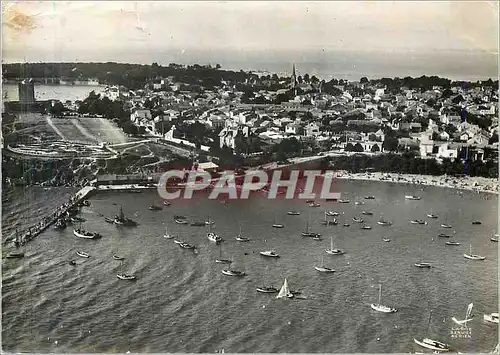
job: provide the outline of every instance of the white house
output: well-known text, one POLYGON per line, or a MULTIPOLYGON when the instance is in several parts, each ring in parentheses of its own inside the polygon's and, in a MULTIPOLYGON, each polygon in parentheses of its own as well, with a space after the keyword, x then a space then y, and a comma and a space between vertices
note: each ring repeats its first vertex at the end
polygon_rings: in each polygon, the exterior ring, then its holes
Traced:
POLYGON ((317 136, 320 134, 319 127, 317 124, 313 123, 309 123, 305 128, 306 136, 310 137, 313 136, 317 136))
POLYGON ((447 158, 456 159, 458 156, 458 151, 457 147, 453 148, 451 144, 447 143, 443 144, 440 144, 438 148, 438 152, 436 156, 439 158, 447 158))
POLYGON ((481 132, 479 132, 471 137, 467 142, 470 145, 478 145, 480 146, 487 145, 489 141, 489 137, 485 134, 481 132))
POLYGON ((439 133, 439 136, 441 140, 445 140, 445 141, 449 140, 450 136, 446 131, 442 131, 444 132, 439 133))
POLYGON ((140 122, 143 121, 150 121, 152 120, 152 116, 150 110, 144 109, 134 111, 131 115, 131 120, 134 124, 139 125, 140 122))
POLYGON ((296 135, 298 134, 300 130, 300 126, 296 123, 291 123, 287 125, 286 125, 285 129, 285 133, 288 134, 296 135))

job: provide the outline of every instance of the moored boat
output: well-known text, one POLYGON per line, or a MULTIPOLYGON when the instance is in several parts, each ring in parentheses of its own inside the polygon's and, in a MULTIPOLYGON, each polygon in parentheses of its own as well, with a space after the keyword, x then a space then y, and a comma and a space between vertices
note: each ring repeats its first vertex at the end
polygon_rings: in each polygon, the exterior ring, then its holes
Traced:
POLYGON ((154 211, 158 211, 162 209, 161 207, 153 204, 149 206, 149 210, 154 211))
POLYGON ((164 238, 167 239, 172 239, 173 237, 173 235, 169 233, 168 228, 166 225, 165 229, 164 238))
POLYGON ((211 230, 211 224, 209 224, 208 227, 207 239, 211 241, 216 243, 220 243, 222 240, 222 238, 215 233, 214 234, 211 230))
POLYGON ((186 218, 185 217, 179 218, 181 217, 178 216, 174 217, 174 219, 175 223, 180 224, 188 224, 188 222, 186 218))
POLYGON ((416 224, 423 225, 427 224, 427 222, 422 220, 411 220, 410 223, 412 224, 416 224))
POLYGON ((76 237, 86 239, 98 239, 102 238, 102 235, 96 232, 90 232, 79 228, 73 230, 73 233, 76 237))
POLYGON ((405 199, 408 200, 420 200, 421 198, 421 197, 413 195, 405 195, 405 199))
POLYGON ((365 196, 364 198, 368 200, 372 200, 376 198, 373 196, 365 196))
POLYGON ((320 203, 312 202, 313 203, 309 203, 308 206, 311 207, 319 207, 321 206, 320 203))
POLYGON ((363 216, 364 215, 368 215, 369 216, 373 215, 373 213, 369 211, 362 211, 363 216))
POLYGON ((315 269, 316 270, 323 273, 332 273, 336 271, 332 268, 326 267, 324 264, 324 258, 325 257, 321 256, 321 264, 320 266, 316 266, 314 267, 315 269))
POLYGON ((345 251, 341 249, 335 248, 333 246, 333 237, 331 237, 330 249, 325 249, 325 251, 327 254, 334 255, 341 255, 345 254, 345 251))
POLYGON ((433 350, 440 352, 446 352, 450 351, 450 349, 449 345, 444 343, 427 338, 419 339, 414 338, 414 342, 419 345, 428 349, 433 350))
POLYGON ((390 307, 386 307, 388 306, 381 305, 381 284, 379 284, 379 292, 378 303, 376 304, 371 303, 371 308, 379 312, 386 313, 393 313, 397 312, 397 309, 390 307))
POLYGON ((276 288, 271 286, 259 286, 261 287, 257 287, 256 290, 257 292, 266 293, 276 293, 280 291, 276 288))
POLYGON ((438 237, 443 238, 449 238, 452 236, 443 233, 439 233, 438 236, 438 237))
POLYGON ((470 249, 468 254, 466 253, 464 253, 464 257, 468 259, 475 260, 485 260, 485 257, 483 256, 477 255, 472 253, 472 248, 470 243, 470 249))
POLYGON ((426 262, 417 262, 419 263, 415 263, 414 266, 421 268, 430 268, 433 266, 430 263, 426 262))
POLYGON ((114 222, 116 225, 132 227, 135 226, 137 226, 137 222, 134 221, 124 216, 123 210, 121 206, 119 212, 114 218, 114 222))
POLYGON ((333 211, 327 211, 325 212, 327 216, 339 216, 339 212, 333 211))
POLYGON ((294 211, 288 211, 287 214, 290 215, 297 216, 295 215, 300 215, 300 212, 294 211))
POLYGON ((125 258, 121 256, 119 256, 115 254, 113 256, 114 261, 115 260, 124 260, 125 258))
POLYGON ((372 227, 368 225, 364 225, 360 228, 366 230, 371 230, 372 228, 372 227))
POLYGON ((456 246, 460 245, 460 243, 456 241, 447 241, 446 240, 445 245, 456 246))
POLYGON ((490 314, 484 314, 483 317, 484 321, 485 321, 498 324, 499 322, 499 314, 497 313, 492 313, 490 314))
POLYGON ((338 202, 341 203, 350 203, 350 200, 348 199, 339 199, 338 202))
POLYGON ((215 261, 216 263, 227 264, 231 264, 232 262, 232 260, 228 259, 224 259, 222 256, 222 247, 219 243, 219 256, 215 261))
POLYGON ((25 255, 24 253, 20 252, 11 252, 6 255, 6 258, 11 259, 19 258, 23 258, 25 255))
POLYGON ((179 242, 181 243, 177 243, 181 248, 186 249, 193 249, 193 250, 197 248, 193 245, 185 242, 179 242))
POLYGON ((362 223, 364 222, 362 218, 357 217, 353 217, 352 220, 357 223, 362 223))
POLYGON ((386 238, 381 239, 385 242, 389 242, 392 240, 388 238, 386 238))
POLYGON ((239 271, 237 270, 225 269, 227 270, 222 270, 222 274, 229 276, 244 276, 247 274, 243 271, 239 271))
POLYGON ((76 254, 81 257, 84 258, 88 258, 91 256, 87 253, 82 251, 77 251, 76 254))
POLYGON ((448 224, 441 224, 441 227, 444 228, 452 228, 452 226, 448 224))
POLYGON ((273 250, 270 250, 266 251, 262 251, 258 253, 261 255, 267 257, 273 257, 278 258, 280 257, 278 253, 273 250))
POLYGON ((472 221, 473 226, 474 225, 478 225, 482 224, 482 222, 478 220, 474 220, 476 221, 472 221))
POLYGON ((117 278, 121 279, 122 280, 135 280, 136 278, 136 276, 135 275, 121 274, 117 274, 117 278))

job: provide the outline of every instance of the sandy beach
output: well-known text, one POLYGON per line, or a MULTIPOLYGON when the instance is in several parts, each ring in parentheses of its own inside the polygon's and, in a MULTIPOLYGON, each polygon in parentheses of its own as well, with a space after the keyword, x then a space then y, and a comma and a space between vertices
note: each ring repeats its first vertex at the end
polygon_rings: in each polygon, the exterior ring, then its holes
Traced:
POLYGON ((437 176, 410 174, 386 173, 377 172, 367 173, 350 173, 346 171, 337 171, 334 178, 342 179, 388 182, 412 184, 426 186, 446 187, 455 189, 498 194, 499 192, 499 186, 498 179, 479 177, 471 177, 467 176, 463 177, 445 176, 437 176))

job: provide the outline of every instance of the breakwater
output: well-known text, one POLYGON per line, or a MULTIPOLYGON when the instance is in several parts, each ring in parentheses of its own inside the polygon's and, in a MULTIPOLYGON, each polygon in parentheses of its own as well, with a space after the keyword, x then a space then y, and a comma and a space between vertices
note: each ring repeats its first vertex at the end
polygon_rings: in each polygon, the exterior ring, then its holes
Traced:
POLYGON ((69 198, 68 202, 65 203, 57 208, 51 215, 43 217, 39 222, 31 226, 25 231, 21 234, 17 235, 9 240, 12 241, 18 246, 25 244, 37 236, 44 231, 50 226, 56 222, 59 218, 63 218, 67 215, 70 210, 75 208, 78 204, 92 193, 96 188, 92 186, 85 186, 74 195, 69 198))

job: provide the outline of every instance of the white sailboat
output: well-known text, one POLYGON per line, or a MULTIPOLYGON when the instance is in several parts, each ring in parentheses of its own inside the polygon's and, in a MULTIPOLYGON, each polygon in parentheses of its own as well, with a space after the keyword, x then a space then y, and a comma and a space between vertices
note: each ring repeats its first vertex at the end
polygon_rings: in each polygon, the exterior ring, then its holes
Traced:
POLYGON ((439 217, 437 215, 433 214, 432 209, 431 209, 429 214, 427 214, 428 219, 429 218, 436 219, 439 217))
POLYGON ((272 224, 273 228, 284 228, 284 225, 280 223, 277 222, 277 214, 275 214, 275 220, 273 226, 272 224))
POLYGON ((173 237, 173 235, 168 232, 168 226, 165 227, 165 231, 164 238, 167 239, 172 239, 173 237))
MULTIPOLYGON (((414 338, 414 342, 419 345, 428 349, 440 352, 447 352, 451 350, 449 345, 429 338, 414 338)), ((428 327, 427 328, 427 333, 429 332, 430 322, 432 314, 431 312, 429 315, 428 327)))
POLYGON ((325 273, 331 273, 335 272, 335 270, 331 268, 324 266, 324 258, 322 255, 321 260, 321 266, 316 266, 314 267, 317 271, 325 273))
POLYGON ((378 222, 377 221, 378 225, 387 226, 393 225, 392 224, 392 223, 388 221, 387 221, 383 218, 383 214, 382 213, 378 222))
POLYGON ((498 324, 499 322, 499 314, 497 313, 493 313, 489 314, 484 314, 483 316, 483 320, 485 320, 485 321, 498 324))
POLYGON ((472 253, 472 248, 470 243, 470 247, 469 254, 465 253, 464 252, 464 257, 468 259, 475 260, 485 260, 485 257, 483 256, 477 255, 472 253))
POLYGON ((378 303, 376 304, 371 303, 371 308, 379 312, 388 313, 392 313, 397 312, 397 309, 381 305, 381 284, 379 284, 379 292, 378 303))
POLYGON ((219 256, 215 261, 216 263, 231 264, 233 260, 227 259, 222 258, 222 246, 223 245, 219 244, 219 256))
POLYGON ((472 320, 471 311, 472 313, 473 303, 470 303, 468 306, 465 317, 463 320, 459 320, 455 318, 457 317, 452 317, 453 322, 454 322, 459 325, 463 325, 472 320))
POLYGON ((135 280, 136 278, 136 276, 134 275, 130 275, 123 272, 123 260, 121 264, 121 271, 118 275, 117 273, 117 278, 118 278, 122 280, 135 280))
POLYGON ((205 220, 205 225, 209 226, 214 224, 216 223, 212 221, 210 217, 210 214, 208 214, 208 217, 206 221, 205 220))
POLYGON ((221 270, 222 274, 229 276, 245 276, 246 274, 244 271, 240 270, 236 270, 232 269, 232 263, 230 263, 228 269, 221 270))
POLYGON ((420 261, 414 264, 415 267, 424 268, 430 268, 432 267, 431 263, 427 262, 423 262, 422 259, 422 236, 420 239, 419 253, 420 255, 420 261))
POLYGON ((208 229, 207 238, 211 241, 216 243, 220 243, 222 240, 222 238, 215 233, 211 232, 211 224, 208 224, 208 229))
POLYGON ((250 240, 251 239, 242 236, 242 228, 240 224, 240 227, 238 228, 240 228, 238 236, 234 239, 236 239, 236 241, 243 242, 249 242, 250 240))
POLYGON ((262 286, 260 286, 256 288, 257 292, 264 293, 275 293, 279 292, 279 290, 271 285, 272 286, 266 286, 265 279, 265 275, 264 273, 262 286))
POLYGON ((334 255, 341 255, 345 253, 346 252, 340 249, 336 248, 333 247, 333 237, 331 237, 331 242, 330 249, 325 249, 325 251, 327 254, 334 255))
POLYGON ((284 282, 277 296, 276 297, 277 299, 288 298, 293 298, 294 296, 291 292, 288 286, 287 279, 285 278, 284 282))
POLYGON ((321 236, 317 233, 311 232, 310 233, 309 226, 310 213, 308 219, 306 222, 306 227, 305 231, 302 231, 301 234, 302 236, 307 237, 314 237, 321 236))

